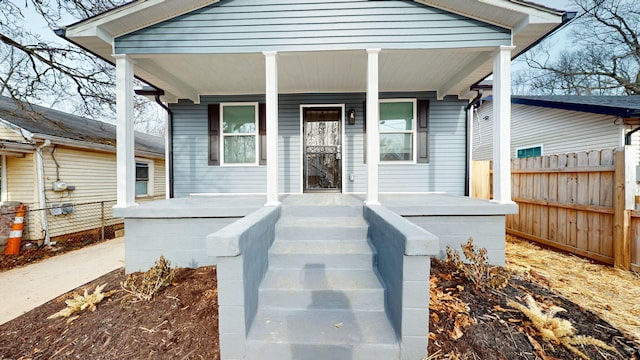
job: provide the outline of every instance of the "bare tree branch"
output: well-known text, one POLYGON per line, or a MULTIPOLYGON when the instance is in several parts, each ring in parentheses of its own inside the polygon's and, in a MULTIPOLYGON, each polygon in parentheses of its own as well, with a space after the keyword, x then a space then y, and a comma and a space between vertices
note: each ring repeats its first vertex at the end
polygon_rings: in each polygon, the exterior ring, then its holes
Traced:
POLYGON ((536 94, 552 94, 559 93, 584 95, 588 94, 611 95, 625 95, 640 94, 640 39, 640 0, 573 0, 582 13, 571 25, 573 29, 573 47, 562 52, 552 60, 549 50, 543 47, 524 55, 524 60, 530 68, 526 72, 514 77, 519 91, 536 94))
MULTIPOLYGON (((69 43, 60 44, 43 40, 41 36, 32 30, 34 25, 28 24, 25 15, 27 9, 38 14, 51 29, 69 22, 86 18, 103 12, 129 1, 126 0, 34 0, 14 1, 0 0, 0 60, 0 95, 9 95, 21 106, 30 103, 46 104, 68 111, 102 120, 113 121, 115 110, 115 79, 113 66, 69 43)), ((142 123, 151 121, 160 122, 154 109, 156 105, 143 98, 135 97, 136 121, 142 123)), ((141 129, 151 128, 161 132, 161 126, 142 124, 141 129)))

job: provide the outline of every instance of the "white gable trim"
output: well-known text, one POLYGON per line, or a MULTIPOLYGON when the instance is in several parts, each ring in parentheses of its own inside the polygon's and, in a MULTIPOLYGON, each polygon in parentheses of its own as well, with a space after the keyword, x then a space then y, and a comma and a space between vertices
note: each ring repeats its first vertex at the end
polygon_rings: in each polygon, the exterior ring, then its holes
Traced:
POLYGON ((217 2, 220 0, 199 0, 195 1, 173 0, 147 0, 145 1, 137 1, 129 3, 93 17, 68 26, 71 30, 67 34, 68 37, 75 36, 80 37, 95 36, 101 38, 104 42, 112 43, 114 38, 152 25, 174 17, 179 16, 217 2), (109 25, 118 23, 118 27, 114 29, 109 29, 109 25))
MULTIPOLYGON (((190 12, 203 7, 219 2, 219 0, 201 0, 195 1, 173 0, 147 0, 133 2, 96 16, 68 26, 66 36, 70 38, 85 37, 97 37, 111 45, 114 38, 190 12)), ((524 27, 528 24, 545 23, 561 23, 563 12, 554 11, 537 5, 513 0, 478 0, 474 1, 464 0, 413 0, 416 2, 473 19, 516 31, 524 27), (473 11, 479 6, 492 7, 486 13, 494 16, 479 16, 477 11, 473 11), (510 21, 506 18, 515 16, 520 18, 517 22, 510 21)))

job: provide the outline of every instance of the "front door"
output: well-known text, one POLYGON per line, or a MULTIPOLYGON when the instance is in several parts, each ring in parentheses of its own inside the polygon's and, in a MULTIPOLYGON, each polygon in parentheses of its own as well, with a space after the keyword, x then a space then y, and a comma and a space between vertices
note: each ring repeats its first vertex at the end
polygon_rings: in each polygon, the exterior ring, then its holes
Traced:
POLYGON ((342 164, 341 157, 342 153, 341 144, 342 107, 308 107, 303 109, 304 165, 304 192, 329 191, 340 192, 342 187, 342 164))

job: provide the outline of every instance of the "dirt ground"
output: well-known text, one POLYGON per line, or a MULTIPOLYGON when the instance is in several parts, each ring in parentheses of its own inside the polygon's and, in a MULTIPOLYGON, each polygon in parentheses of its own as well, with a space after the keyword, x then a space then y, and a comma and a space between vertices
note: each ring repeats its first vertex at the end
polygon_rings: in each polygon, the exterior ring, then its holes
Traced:
POLYGON ((0 326, 0 359, 205 359, 219 359, 219 350, 217 326, 217 290, 215 278, 215 267, 204 267, 197 269, 179 269, 173 285, 163 289, 152 301, 123 302, 124 292, 120 290, 120 282, 126 280, 123 269, 117 270, 103 276, 71 293, 66 294, 0 326), (77 319, 68 324, 66 318, 46 319, 51 315, 66 307, 65 300, 70 298, 72 293, 82 294, 86 288, 91 295, 97 285, 107 284, 103 291, 108 292, 113 290, 118 291, 98 304, 95 312, 83 311, 77 319))
MULTIPOLYGON (((215 279, 215 267, 204 267, 197 269, 180 269, 172 285, 164 289, 150 302, 123 303, 124 292, 120 290, 120 282, 126 280, 123 271, 117 270, 31 311, 20 317, 0 326, 0 359, 219 359, 217 324, 217 289, 215 279), (113 291, 112 295, 98 304, 95 312, 83 311, 78 318, 68 324, 66 318, 46 319, 65 307, 65 300, 86 290, 90 293, 98 286, 106 283, 105 292, 113 291)), ((510 300, 525 305, 526 294, 530 294, 544 314, 555 306, 565 309, 551 317, 568 320, 576 329, 575 334, 591 337, 616 350, 586 344, 593 341, 577 337, 579 345, 572 345, 590 359, 639 359, 639 343, 634 343, 633 327, 622 332, 583 305, 568 300, 555 290, 551 270, 544 273, 534 270, 536 258, 528 266, 525 259, 518 257, 516 271, 505 288, 480 290, 449 263, 433 260, 431 272, 431 305, 429 359, 580 359, 580 356, 553 340, 545 340, 529 318, 507 301, 510 300)), ((638 305, 635 301, 627 304, 630 309, 638 305)), ((613 287, 616 281, 608 278, 607 282, 613 287)), ((582 260, 570 256, 570 260, 582 260)))
POLYGON ((576 329, 576 334, 593 337, 615 348, 617 352, 590 345, 576 347, 589 359, 639 359, 639 349, 618 330, 590 311, 532 282, 516 276, 512 277, 505 289, 494 290, 490 288, 479 290, 461 274, 455 272, 455 268, 444 262, 433 260, 432 265, 432 290, 430 320, 430 334, 429 349, 430 359, 480 359, 484 360, 499 359, 580 359, 581 357, 560 344, 543 340, 540 331, 534 328, 531 320, 520 311, 508 305, 508 299, 525 304, 525 295, 530 294, 542 310, 557 306, 567 311, 557 313, 555 317, 568 320, 576 329))

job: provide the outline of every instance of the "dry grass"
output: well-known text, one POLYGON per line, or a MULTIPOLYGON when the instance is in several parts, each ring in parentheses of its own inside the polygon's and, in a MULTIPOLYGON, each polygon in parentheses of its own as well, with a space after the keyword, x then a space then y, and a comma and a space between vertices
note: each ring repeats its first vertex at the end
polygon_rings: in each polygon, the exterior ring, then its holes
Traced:
POLYGON ((460 245, 467 263, 462 258, 458 251, 447 246, 446 251, 447 256, 446 261, 450 263, 480 290, 484 291, 487 286, 496 289, 504 288, 508 283, 510 276, 502 267, 494 266, 489 264, 486 248, 479 248, 474 245, 472 238, 469 238, 466 244, 460 245))
POLYGON ((171 262, 161 256, 150 269, 143 273, 138 273, 130 274, 126 277, 125 281, 121 282, 121 287, 129 296, 123 297, 123 302, 130 301, 150 301, 161 289, 170 285, 173 281, 177 273, 177 268, 171 266, 171 262))
POLYGON ((640 281, 640 277, 632 272, 615 269, 609 266, 594 264, 584 259, 541 248, 535 245, 511 236, 507 236, 506 256, 507 260, 507 268, 518 273, 524 274, 538 281, 542 280, 555 292, 591 311, 617 328, 640 346, 640 281))

